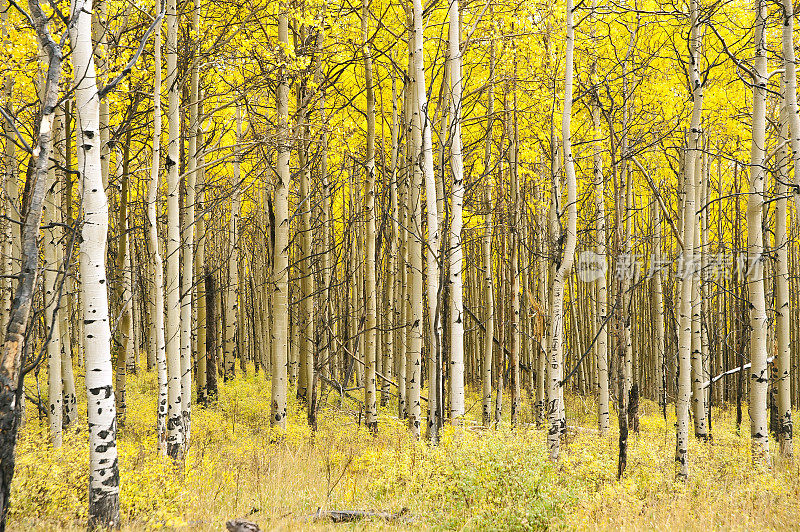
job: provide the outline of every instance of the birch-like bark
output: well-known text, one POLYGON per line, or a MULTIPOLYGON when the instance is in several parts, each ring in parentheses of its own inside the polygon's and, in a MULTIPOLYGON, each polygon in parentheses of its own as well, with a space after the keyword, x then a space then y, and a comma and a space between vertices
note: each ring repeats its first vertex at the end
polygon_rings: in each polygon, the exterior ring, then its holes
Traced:
POLYGON ((548 444, 551 460, 558 460, 560 449, 560 436, 564 428, 565 421, 562 415, 561 390, 563 351, 563 297, 564 285, 573 265, 577 228, 577 185, 571 145, 571 123, 573 76, 574 29, 573 22, 574 12, 572 0, 566 0, 565 82, 562 121, 562 134, 563 156, 567 190, 567 223, 563 255, 554 276, 552 290, 552 304, 550 315, 550 354, 548 408, 550 427, 548 433, 548 444))
POLYGON ((660 209, 655 200, 652 204, 654 234, 653 241, 651 293, 655 332, 655 341, 654 380, 655 396, 661 409, 665 411, 666 405, 665 354, 665 326, 663 302, 663 293, 661 271, 661 265, 662 261, 661 252, 662 231, 660 215, 660 209))
MULTIPOLYGON (((158 396, 156 428, 158 449, 161 454, 166 454, 168 385, 165 342, 163 262, 161 252, 161 246, 158 234, 157 205, 160 171, 160 139, 162 131, 161 98, 161 22, 159 21, 155 30, 154 43, 153 127, 152 148, 152 161, 150 181, 147 191, 148 242, 152 259, 153 281, 153 304, 151 308, 151 318, 153 322, 155 345, 154 344, 158 387, 158 396)), ((156 0, 156 14, 161 10, 161 0, 156 0)))
MULTIPOLYGON (((782 0, 782 49, 785 86, 784 93, 787 118, 789 125, 789 138, 793 159, 795 184, 800 184, 800 109, 798 109, 797 90, 797 64, 793 38, 794 32, 794 20, 795 16, 793 0, 782 0)), ((796 203, 796 208, 800 213, 800 208, 796 203)), ((797 191, 794 198, 797 199, 797 191)))
MULTIPOLYGON (((28 180, 30 194, 27 211, 21 230, 21 266, 14 292, 0 354, 0 530, 5 530, 12 482, 15 465, 15 449, 18 432, 24 412, 24 396, 22 366, 27 329, 38 277, 39 243, 38 239, 47 185, 52 147, 53 126, 55 109, 58 102, 61 71, 62 49, 50 36, 47 17, 36 0, 29 0, 31 20, 41 49, 46 51, 48 64, 41 103, 37 142, 32 153, 31 170, 28 180)), ((82 65, 80 60, 86 58, 85 49, 81 49, 79 54, 73 58, 76 69, 82 65)), ((114 432, 112 399, 109 430, 114 432)), ((85 30, 88 22, 85 17, 80 17, 81 29, 85 30)), ((95 431, 90 431, 90 444, 97 443, 95 431)), ((108 491, 114 491, 119 485, 109 482, 108 491)), ((90 489, 90 501, 95 501, 97 492, 90 489)), ((90 517, 98 509, 90 503, 90 517)), ((110 356, 109 352, 108 375, 110 390, 110 356)), ((97 418, 90 412, 90 422, 97 418)), ((85 92, 77 97, 85 99, 85 92)), ((116 459, 112 468, 116 471, 116 459)), ((87 48, 91 52, 91 41, 87 48)), ((109 454, 115 454, 115 448, 109 454)))
MULTIPOLYGON (((18 184, 17 179, 17 169, 14 124, 4 118, 2 122, 4 143, 3 163, 4 169, 2 185, 6 195, 3 205, 7 220, 2 225, 3 229, 2 238, 2 277, 0 281, 2 289, 2 302, 0 302, 0 331, 6 331, 10 314, 14 287, 12 281, 12 277, 14 270, 14 236, 19 218, 19 213, 16 207, 16 201, 18 184)), ((3 86, 3 103, 7 111, 12 117, 15 115, 13 105, 14 75, 5 75, 3 86)), ((11 7, 8 3, 2 11, 2 29, 3 41, 6 46, 11 46, 8 31, 9 26, 8 15, 11 11, 11 7)))
MULTIPOLYGON (((187 146, 186 175, 184 193, 184 227, 182 233, 182 263, 180 317, 181 321, 180 334, 181 402, 181 412, 184 429, 184 447, 189 447, 191 428, 192 367, 192 329, 194 306, 193 287, 195 280, 194 272, 195 232, 195 206, 196 194, 199 115, 199 56, 193 56, 189 82, 189 116, 187 146)), ((194 54, 200 54, 200 0, 194 0, 193 4, 191 23, 194 54)))
POLYGON ((124 425, 126 413, 126 396, 127 360, 133 339, 130 334, 132 323, 130 293, 130 285, 126 285, 126 279, 130 280, 128 248, 128 226, 129 166, 131 133, 130 129, 126 134, 124 146, 122 150, 117 149, 117 178, 121 185, 118 212, 118 228, 116 272, 118 277, 116 285, 117 298, 120 304, 119 328, 120 332, 120 348, 117 355, 116 370, 115 395, 117 412, 117 424, 119 428, 124 425))
MULTIPOLYGON (((272 273, 274 282, 272 344, 274 350, 272 374, 272 397, 271 422, 273 426, 285 427, 287 410, 287 376, 288 318, 289 218, 288 192, 290 181, 289 161, 291 144, 288 122, 288 103, 289 89, 286 65, 280 68, 276 99, 277 129, 277 180, 275 184, 275 236, 272 273)), ((284 50, 289 47, 288 36, 288 6, 286 0, 281 0, 278 18, 278 36, 281 57, 286 60, 284 50)))
MULTIPOLYGON (((694 260, 692 264, 691 275, 692 290, 691 295, 691 327, 692 411, 696 438, 704 440, 708 439, 707 428, 707 414, 705 396, 705 389, 701 386, 705 379, 703 368, 702 331, 702 309, 701 272, 703 257, 701 242, 702 230, 700 222, 700 216, 695 212, 686 222, 695 226, 693 244, 689 243, 694 249, 694 260)), ((704 156, 699 152, 694 161, 695 165, 694 183, 687 191, 687 197, 692 194, 696 212, 703 207, 702 182, 704 175, 702 161, 704 156)))
MULTIPOLYGON (((509 152, 509 166, 511 194, 511 225, 510 244, 512 248, 509 270, 511 289, 511 301, 509 330, 510 342, 509 372, 511 377, 511 427, 517 426, 518 414, 521 403, 520 362, 521 338, 520 306, 520 278, 519 253, 521 234, 521 220, 520 216, 521 204, 517 157, 518 145, 517 141, 518 133, 516 120, 517 98, 516 90, 513 92, 513 108, 510 114, 512 118, 510 124, 507 119, 508 133, 510 141, 509 152)), ((517 52, 515 47, 514 54, 514 71, 516 76, 517 62, 517 52)))
MULTIPOLYGON (((789 261, 788 252, 790 243, 787 232, 787 202, 789 174, 788 168, 789 158, 787 146, 789 128, 787 96, 786 94, 788 83, 783 82, 783 105, 781 111, 780 136, 781 147, 778 152, 778 164, 776 176, 776 191, 777 197, 775 217, 775 266, 776 270, 775 285, 775 302, 776 316, 775 320, 777 351, 776 367, 778 395, 778 436, 781 458, 791 459, 793 452, 793 428, 791 406, 791 313, 789 289, 789 261)), ((788 74, 784 73, 784 80, 788 74)))
POLYGON ((691 326, 692 279, 694 264, 694 242, 696 207, 693 192, 697 178, 695 161, 700 155, 701 123, 703 104, 703 87, 699 72, 701 37, 697 0, 690 0, 690 15, 691 23, 689 48, 690 54, 690 65, 689 72, 693 103, 693 107, 684 165, 685 197, 683 201, 683 225, 682 237, 685 244, 682 256, 683 260, 679 272, 679 284, 680 288, 678 308, 678 388, 676 400, 676 461, 680 467, 678 475, 686 479, 689 473, 688 452, 689 424, 689 407, 691 392, 691 358, 692 342, 691 326))
MULTIPOLYGON (((418 93, 413 77, 410 81, 410 92, 409 105, 412 117, 409 122, 408 153, 410 168, 408 243, 408 269, 407 279, 410 279, 410 292, 408 314, 407 366, 406 383, 408 399, 408 424, 414 438, 419 439, 421 434, 422 409, 421 404, 423 329, 423 295, 422 252, 423 240, 421 198, 422 169, 418 162, 418 151, 422 143, 420 108, 417 99, 418 93)), ((414 16, 410 9, 408 13, 409 25, 409 60, 408 71, 410 76, 415 76, 414 59, 414 45, 417 28, 412 20, 414 16)))
POLYGON ((91 28, 92 0, 85 0, 79 13, 73 12, 78 6, 73 2, 70 13, 77 21, 71 33, 77 123, 78 169, 83 180, 82 201, 84 216, 81 238, 80 264, 83 310, 85 359, 90 463, 89 486, 89 528, 116 527, 119 522, 119 479, 116 442, 116 419, 110 347, 111 341, 105 260, 108 222, 108 203, 104 188, 101 169, 100 122, 100 106, 92 51, 91 28))
MULTIPOLYGON (((594 87, 593 93, 590 100, 590 112, 592 120, 594 141, 592 146, 596 215, 596 232, 597 244, 596 248, 597 260, 602 261, 604 266, 602 275, 598 275, 597 286, 597 325, 598 329, 595 347, 597 363, 598 385, 598 428, 601 434, 607 433, 610 425, 608 349, 608 292, 606 272, 607 268, 605 199, 603 166, 601 142, 603 137, 601 127, 601 112, 599 98, 597 67, 597 61, 593 60, 590 69, 590 78, 594 87)), ((594 24, 591 31, 594 35, 594 24)))
POLYGON ((195 234, 194 275, 196 280, 197 308, 197 351, 196 355, 197 367, 197 402, 202 405, 208 404, 208 386, 207 373, 209 352, 207 348, 207 311, 205 291, 206 276, 204 271, 205 265, 206 230, 204 210, 205 196, 205 181, 202 119, 202 110, 198 102, 196 121, 195 143, 197 176, 196 184, 197 206, 195 212, 195 234))
POLYGON ((767 10, 765 0, 755 0, 756 16, 754 31, 755 59, 754 65, 751 158, 750 163, 750 182, 747 209, 748 238, 747 242, 748 260, 747 282, 749 301, 751 335, 750 340, 750 409, 752 456, 754 463, 770 463, 768 436, 767 413, 767 389, 769 381, 769 370, 767 364, 767 318, 764 288, 762 209, 764 201, 766 122, 766 96, 767 84, 766 27, 767 10))
POLYGON ((167 24, 166 57, 166 81, 168 100, 168 141, 165 168, 167 175, 167 223, 166 256, 167 266, 165 290, 166 306, 166 322, 165 341, 168 381, 167 425, 167 454, 175 460, 180 457, 184 442, 184 430, 182 413, 180 339, 180 249, 181 245, 180 222, 180 122, 178 70, 178 23, 177 0, 167 0, 165 17, 167 24))
POLYGON ((361 19, 362 41, 362 51, 364 59, 367 128, 365 169, 366 177, 364 196, 364 215, 366 219, 364 236, 365 240, 364 284, 366 309, 365 338, 365 383, 365 425, 370 431, 377 432, 376 375, 377 335, 377 298, 375 249, 376 245, 375 200, 375 99, 373 83, 373 69, 370 45, 368 41, 368 0, 362 0, 363 11, 361 19))
MULTIPOLYGON (((62 445, 63 405, 62 361, 60 324, 57 307, 60 301, 58 286, 58 273, 61 267, 57 251, 60 244, 60 229, 58 225, 57 212, 60 206, 60 200, 56 192, 57 178, 55 165, 49 165, 47 176, 47 193, 43 206, 43 218, 46 228, 44 232, 44 295, 45 307, 44 320, 48 327, 47 335, 48 385, 48 415, 52 445, 55 449, 62 445)), ((56 110, 51 139, 51 144, 55 145, 62 130, 60 126, 61 116, 56 110)))
POLYGON ((448 61, 450 86, 450 141, 451 146, 450 163, 453 176, 452 191, 452 218, 449 237, 450 243, 449 267, 450 293, 450 411, 451 421, 455 424, 459 423, 465 412, 464 399, 464 334, 463 311, 463 282, 462 278, 463 256, 461 236, 463 222, 462 215, 464 196, 464 177, 461 130, 462 93, 459 4, 458 0, 450 0, 448 13, 449 33, 448 61))
POLYGON ((426 244, 426 259, 428 318, 430 345, 429 365, 432 385, 428 400, 429 416, 429 439, 437 442, 439 429, 442 421, 439 414, 441 406, 438 402, 439 378, 441 374, 441 324, 439 318, 439 302, 440 268, 437 255, 440 249, 439 221, 437 203, 436 179, 433 163, 432 132, 432 123, 429 117, 423 54, 423 9, 421 0, 413 0, 412 5, 414 30, 413 44, 414 69, 413 74, 416 104, 419 121, 417 127, 420 131, 421 142, 417 147, 415 164, 419 165, 424 179, 426 202, 426 216, 428 236, 426 244))
POLYGON ((484 160, 484 190, 485 216, 484 223, 485 227, 482 242, 482 246, 484 269, 484 280, 483 284, 484 304, 485 334, 482 357, 482 424, 487 427, 491 424, 492 408, 492 377, 491 373, 493 361, 494 337, 494 301, 492 245, 493 230, 492 165, 492 136, 494 105, 494 81, 495 53, 494 38, 490 42, 490 60, 487 99, 487 119, 484 160))
MULTIPOLYGON (((57 259, 59 264, 63 264, 65 275, 70 271, 74 247, 71 222, 70 224, 71 199, 68 195, 71 191, 67 184, 72 182, 71 170, 70 135, 68 106, 65 101, 64 111, 61 115, 62 134, 60 139, 62 143, 55 153, 58 166, 64 170, 60 174, 57 170, 57 178, 62 184, 60 195, 61 204, 59 221, 63 223, 61 235, 65 237, 65 247, 57 247, 57 259), (71 259, 65 262, 65 257, 71 259)), ((62 354, 61 373, 63 400, 63 410, 62 423, 64 428, 70 427, 77 419, 77 397, 73 367, 73 354, 71 333, 73 320, 71 318, 70 307, 71 295, 67 293, 63 298, 62 302, 63 306, 59 311, 62 354)), ((69 293, 71 278, 67 275, 63 282, 63 290, 69 293)))
MULTIPOLYGON (((241 198, 240 193, 241 175, 240 164, 241 156, 237 153, 233 159, 233 178, 227 236, 227 280, 224 301, 225 307, 224 350, 223 360, 224 368, 224 377, 226 381, 235 377, 236 356, 244 356, 244 353, 237 353, 237 331, 241 333, 238 316, 239 302, 239 223, 241 198)), ((242 125, 241 106, 237 101, 236 108, 236 150, 238 150, 242 137, 242 125)))

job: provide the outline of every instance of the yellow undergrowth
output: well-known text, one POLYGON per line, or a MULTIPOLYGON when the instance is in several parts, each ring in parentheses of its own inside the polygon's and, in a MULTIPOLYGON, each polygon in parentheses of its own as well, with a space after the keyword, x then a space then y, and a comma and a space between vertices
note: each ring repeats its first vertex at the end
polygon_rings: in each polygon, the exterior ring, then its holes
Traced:
MULTIPOLYGON (((220 385, 220 399, 214 407, 193 409, 191 446, 180 465, 159 456, 155 449, 155 376, 144 374, 128 377, 128 414, 119 441, 123 529, 224 530, 225 520, 246 515, 265 529, 329 529, 354 526, 312 523, 306 518, 318 509, 357 509, 396 512, 408 507, 407 520, 392 524, 375 521, 360 522, 355 528, 492 530, 561 528, 574 529, 777 529, 800 524, 800 476, 797 464, 779 464, 772 469, 754 470, 750 465, 748 426, 737 436, 731 412, 715 410, 712 442, 691 442, 691 478, 686 482, 674 480, 674 412, 664 421, 653 404, 644 401, 640 434, 630 437, 628 472, 621 482, 616 481, 617 431, 602 439, 594 431, 594 404, 585 398, 569 397, 567 410, 571 429, 560 463, 553 464, 546 458, 545 431, 530 424, 530 404, 523 407, 524 427, 481 430, 469 421, 464 428, 447 428, 438 447, 411 440, 404 425, 393 417, 394 399, 382 410, 377 438, 360 427, 357 403, 328 393, 315 435, 308 429, 303 408, 292 402, 286 432, 269 428, 270 388, 268 379, 251 373, 220 385)), ((19 440, 9 530, 84 530, 86 516, 88 447, 85 420, 65 436, 64 447, 54 451, 49 445, 46 423, 30 408, 19 440)), ((478 398, 468 397, 469 418, 479 415, 478 398)))

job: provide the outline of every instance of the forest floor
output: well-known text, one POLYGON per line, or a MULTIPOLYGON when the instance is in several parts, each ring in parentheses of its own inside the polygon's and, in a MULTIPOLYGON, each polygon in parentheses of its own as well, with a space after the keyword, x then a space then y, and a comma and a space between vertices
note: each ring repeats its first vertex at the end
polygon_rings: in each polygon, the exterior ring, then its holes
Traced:
MULTIPOLYGON (((736 434, 734 412, 714 409, 712 442, 690 442, 690 479, 675 481, 674 450, 674 407, 669 408, 666 422, 653 403, 643 402, 640 434, 629 437, 628 468, 622 481, 617 481, 617 430, 602 439, 595 432, 595 403, 580 397, 568 397, 568 424, 586 428, 572 431, 557 465, 547 460, 546 430, 527 425, 511 430, 506 423, 498 429, 446 428, 438 447, 412 441, 404 424, 394 418, 394 399, 379 417, 379 434, 375 438, 362 428, 356 404, 328 394, 328 406, 320 412, 318 430, 313 436, 305 421, 305 410, 293 402, 285 433, 269 429, 269 380, 252 373, 221 385, 217 406, 193 409, 191 444, 184 461, 177 465, 157 454, 155 443, 155 375, 150 373, 128 376, 128 414, 119 436, 122 530, 178 529, 187 530, 224 530, 226 520, 243 516, 266 529, 480 529, 787 529, 800 525, 800 470, 797 462, 754 471, 750 464, 750 441, 746 415, 741 435, 736 434), (403 520, 391 524, 371 519, 354 524, 313 523, 307 518, 318 510, 370 510, 398 512, 407 507, 403 520)), ((85 421, 64 437, 64 446, 56 451, 49 447, 46 421, 31 407, 18 443, 9 530, 85 530, 88 476, 88 447, 85 421)), ((469 418, 480 416, 479 399, 468 396, 469 418)), ((528 417, 532 409, 527 403, 523 410, 528 417)))

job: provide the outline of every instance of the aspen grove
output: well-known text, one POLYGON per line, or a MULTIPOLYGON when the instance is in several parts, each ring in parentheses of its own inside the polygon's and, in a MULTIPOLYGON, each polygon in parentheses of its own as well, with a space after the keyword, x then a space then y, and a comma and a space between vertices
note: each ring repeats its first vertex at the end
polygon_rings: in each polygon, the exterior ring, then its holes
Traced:
POLYGON ((441 0, 141 0, 0 0, 0 144, 0 530, 153 529, 231 530, 322 527, 344 522, 423 529, 667 528, 782 528, 800 523, 800 465, 793 453, 793 422, 800 399, 800 130, 796 58, 800 37, 793 0, 578 1, 441 0))

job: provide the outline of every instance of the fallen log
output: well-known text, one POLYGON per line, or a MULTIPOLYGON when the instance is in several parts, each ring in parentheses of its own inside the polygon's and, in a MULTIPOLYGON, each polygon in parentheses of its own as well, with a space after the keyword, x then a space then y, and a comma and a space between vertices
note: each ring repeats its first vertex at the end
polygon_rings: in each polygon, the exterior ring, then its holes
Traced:
POLYGON ((363 519, 381 519, 387 521, 408 520, 408 509, 404 508, 396 513, 352 510, 329 510, 325 511, 318 509, 315 513, 310 515, 307 519, 311 521, 318 521, 327 520, 336 523, 345 523, 354 522, 363 519))
POLYGON ((246 520, 242 518, 237 518, 226 522, 226 527, 229 532, 261 532, 257 524, 246 520))

